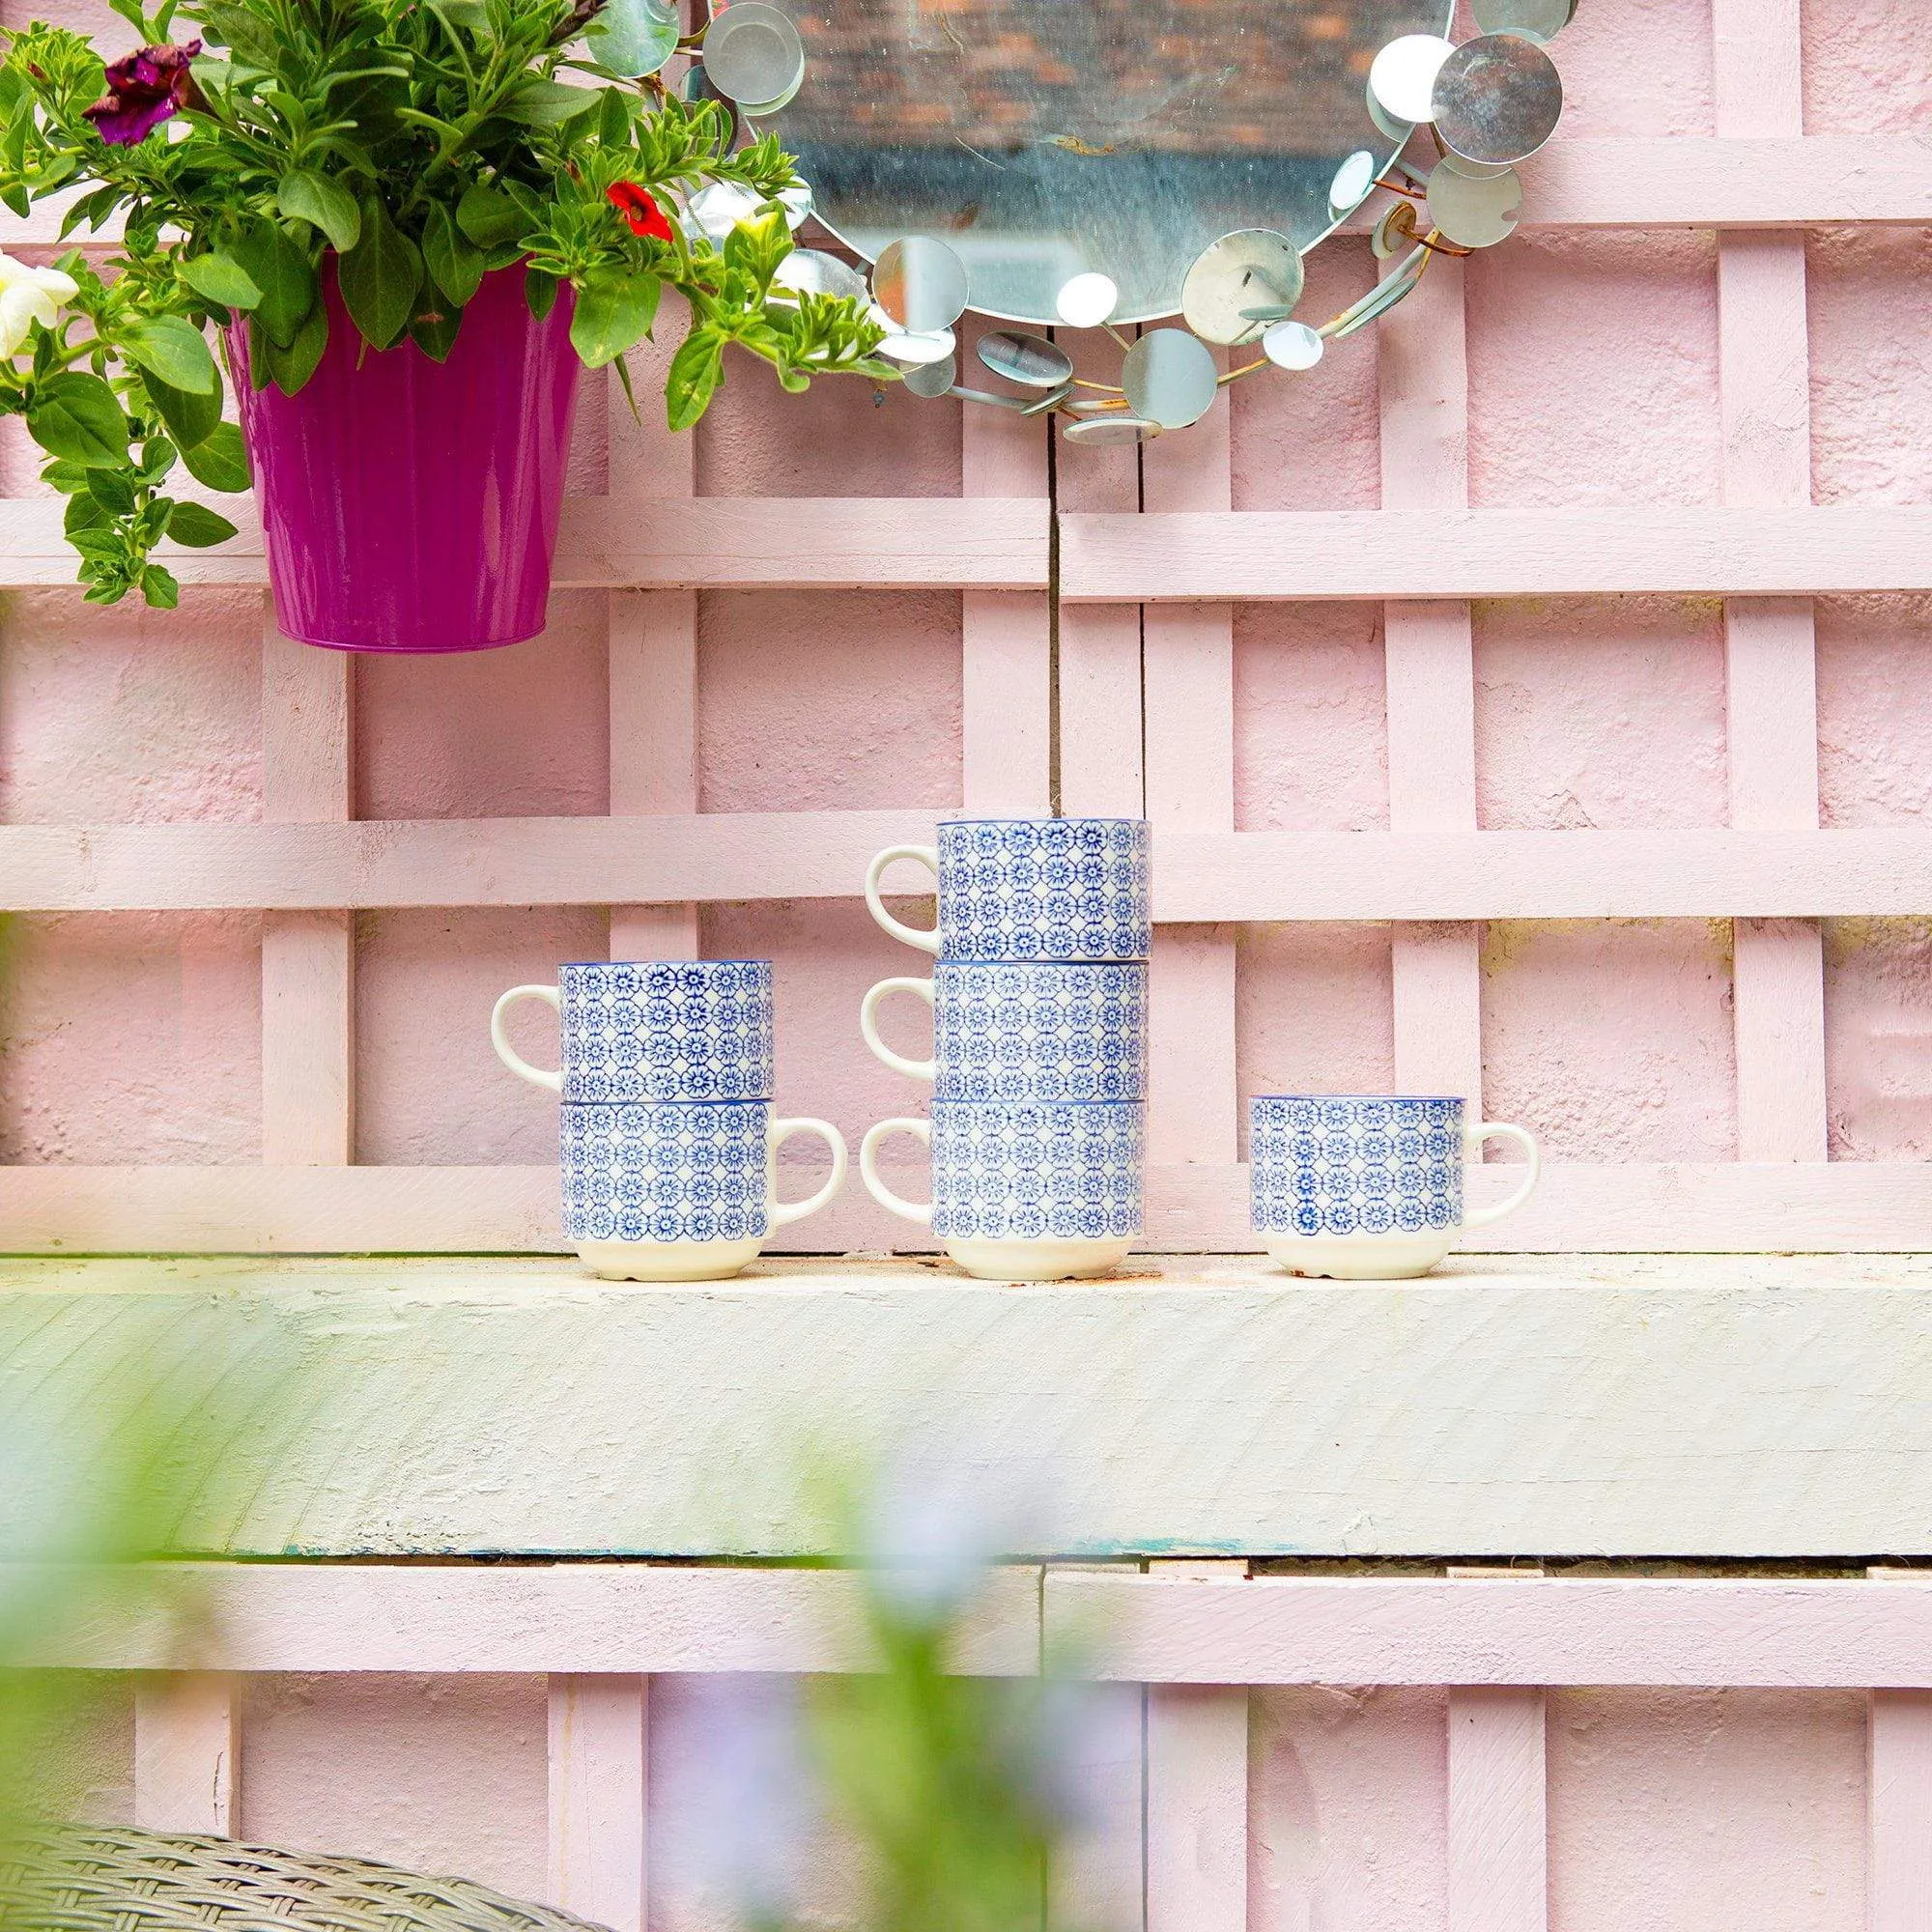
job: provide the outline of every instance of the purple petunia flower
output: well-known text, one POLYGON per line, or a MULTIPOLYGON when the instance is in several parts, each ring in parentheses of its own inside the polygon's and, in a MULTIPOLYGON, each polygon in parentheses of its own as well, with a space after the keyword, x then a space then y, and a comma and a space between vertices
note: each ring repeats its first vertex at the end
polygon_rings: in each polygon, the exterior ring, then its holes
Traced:
POLYGON ((167 43, 143 47, 106 68, 106 93, 83 112, 93 121, 103 141, 111 145, 133 145, 184 107, 201 99, 190 73, 190 62, 203 48, 199 38, 184 47, 167 43))

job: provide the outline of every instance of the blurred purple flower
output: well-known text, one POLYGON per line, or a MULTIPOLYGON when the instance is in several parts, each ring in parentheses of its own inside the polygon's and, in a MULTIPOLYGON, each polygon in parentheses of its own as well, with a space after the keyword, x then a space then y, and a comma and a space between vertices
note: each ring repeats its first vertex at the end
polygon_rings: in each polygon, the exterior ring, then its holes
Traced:
POLYGON ((199 38, 183 47, 169 43, 146 46, 106 68, 106 93, 84 111, 108 145, 134 145, 185 106, 198 103, 201 98, 191 77, 190 63, 203 47, 199 38))

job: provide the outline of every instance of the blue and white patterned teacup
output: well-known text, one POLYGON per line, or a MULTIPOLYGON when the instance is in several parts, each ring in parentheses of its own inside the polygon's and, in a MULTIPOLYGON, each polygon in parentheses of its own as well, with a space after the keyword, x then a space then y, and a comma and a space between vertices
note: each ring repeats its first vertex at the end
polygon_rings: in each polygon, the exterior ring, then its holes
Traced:
POLYGON ((881 1062, 910 1077, 933 1082, 938 1100, 1061 1101, 1137 1101, 1146 1098, 1148 967, 1140 962, 1068 963, 941 960, 931 980, 894 977, 871 987, 861 1005, 861 1032, 881 1062), (910 1060, 885 1044, 876 1028, 876 1009, 893 992, 912 993, 933 1008, 934 1056, 928 1061, 910 1060))
POLYGON ((1108 818, 977 819, 947 820, 939 825, 937 846, 899 845, 877 854, 867 870, 865 895, 875 920, 892 935, 922 950, 952 960, 1145 960, 1151 955, 1149 826, 1143 820, 1108 818), (898 858, 916 861, 932 870, 938 883, 937 929, 914 928, 895 919, 884 906, 879 884, 886 868, 898 858))
POLYGON ((932 1228, 951 1257, 970 1274, 988 1279, 1049 1280, 1104 1273, 1125 1260, 1142 1229, 1144 1107, 1137 1103, 1010 1103, 936 1100, 930 1122, 906 1117, 874 1123, 861 1142, 860 1168, 866 1186, 879 1204, 909 1221, 932 1228), (923 1204, 907 1201, 885 1184, 878 1172, 878 1148, 895 1132, 924 1141, 931 1150, 932 1200, 923 1204))
POLYGON ((815 1119, 772 1119, 768 1100, 722 1102, 566 1103, 561 1110, 561 1179, 565 1236, 594 1272, 609 1278, 662 1281, 714 1279, 736 1273, 758 1254, 772 1232, 826 1206, 843 1184, 847 1165, 844 1140, 832 1124, 815 1119), (818 1192, 801 1203, 779 1203, 776 1192, 777 1152, 783 1141, 801 1132, 822 1138, 832 1154, 832 1173, 818 1192))
POLYGON ((1421 1275, 1442 1260, 1463 1228, 1492 1223, 1520 1206, 1536 1185, 1541 1162, 1533 1137, 1519 1125, 1486 1122, 1464 1126, 1464 1102, 1457 1097, 1392 1095, 1258 1095, 1250 1100, 1251 1219, 1270 1255, 1292 1273, 1344 1279, 1394 1279, 1421 1275), (1501 1204, 1464 1212, 1463 1163, 1490 1138, 1511 1139, 1523 1151, 1528 1171, 1520 1186, 1501 1204))
POLYGON ((769 1098, 773 1083, 773 969, 767 960, 575 962, 559 968, 557 986, 521 985, 500 996, 492 1014, 491 1035, 497 1052, 511 1070, 571 1102, 605 1103, 649 1100, 729 1100, 769 1098), (507 1038, 506 1020, 513 1006, 526 998, 545 1002, 561 1015, 561 1068, 554 1072, 532 1066, 517 1054, 507 1038))

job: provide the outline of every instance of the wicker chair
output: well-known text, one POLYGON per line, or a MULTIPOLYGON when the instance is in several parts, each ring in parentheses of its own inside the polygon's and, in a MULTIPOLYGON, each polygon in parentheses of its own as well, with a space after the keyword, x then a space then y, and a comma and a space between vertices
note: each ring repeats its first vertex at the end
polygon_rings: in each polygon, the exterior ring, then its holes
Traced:
POLYGON ((573 1916, 516 1901, 464 1880, 429 1878, 360 1860, 303 1856, 210 1837, 165 1834, 129 1828, 51 1826, 31 1831, 0 1847, 0 1927, 6 1932, 598 1932, 573 1916))

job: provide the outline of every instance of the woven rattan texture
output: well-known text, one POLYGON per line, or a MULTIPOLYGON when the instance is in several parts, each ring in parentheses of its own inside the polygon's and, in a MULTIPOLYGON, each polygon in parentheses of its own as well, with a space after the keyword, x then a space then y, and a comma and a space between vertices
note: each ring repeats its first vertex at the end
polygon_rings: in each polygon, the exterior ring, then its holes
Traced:
POLYGON ((354 1859, 298 1855, 210 1837, 162 1834, 128 1828, 48 1827, 0 1847, 0 1927, 6 1932, 175 1932, 175 1928, 219 1928, 221 1932, 587 1932, 585 1922, 567 1915, 516 1901, 464 1880, 431 1878, 354 1859))

